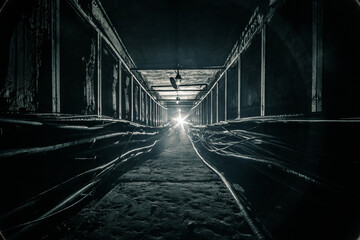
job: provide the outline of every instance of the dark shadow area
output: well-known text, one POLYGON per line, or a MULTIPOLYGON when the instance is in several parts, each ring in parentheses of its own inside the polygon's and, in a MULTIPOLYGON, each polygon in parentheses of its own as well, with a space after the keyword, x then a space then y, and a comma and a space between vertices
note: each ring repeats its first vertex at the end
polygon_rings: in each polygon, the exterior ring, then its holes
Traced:
POLYGON ((117 178, 134 166, 161 151, 158 144, 167 128, 154 128, 142 126, 136 126, 127 122, 117 122, 110 119, 82 118, 84 119, 53 117, 46 118, 32 117, 25 118, 25 124, 16 120, 11 123, 1 123, 2 134, 0 139, 2 148, 0 153, 2 164, 7 173, 1 176, 1 189, 7 197, 2 200, 0 212, 1 217, 0 222, 2 233, 7 237, 13 236, 17 239, 26 239, 43 235, 49 227, 75 212, 90 201, 99 199, 115 186, 117 178), (25 125, 30 120, 43 124, 43 126, 37 126, 25 125), (34 135, 36 141, 29 141, 34 135))
POLYGON ((251 210, 254 215, 274 239, 356 239, 358 235, 360 208, 359 184, 357 180, 359 172, 359 162, 357 158, 357 143, 353 141, 359 133, 360 129, 358 123, 336 122, 322 122, 318 123, 308 120, 303 122, 296 120, 289 122, 274 119, 270 121, 259 121, 253 120, 238 122, 203 128, 190 128, 189 133, 201 155, 218 169, 231 182, 240 198, 251 210))

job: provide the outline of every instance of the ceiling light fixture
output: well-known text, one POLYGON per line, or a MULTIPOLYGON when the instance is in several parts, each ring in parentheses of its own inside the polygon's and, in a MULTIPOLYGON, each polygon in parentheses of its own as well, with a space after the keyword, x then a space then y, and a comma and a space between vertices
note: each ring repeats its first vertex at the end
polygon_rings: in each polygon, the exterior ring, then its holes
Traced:
POLYGON ((170 82, 173 88, 176 90, 178 89, 178 87, 176 83, 176 80, 172 77, 170 77, 170 82))
POLYGON ((178 96, 176 99, 176 104, 179 104, 180 98, 178 96))
POLYGON ((179 89, 179 88, 181 84, 182 78, 179 72, 179 69, 178 69, 175 71, 176 75, 174 79, 174 77, 170 77, 170 82, 172 86, 175 90, 179 89))
POLYGON ((177 87, 178 86, 180 86, 182 78, 180 74, 179 75, 179 70, 178 68, 177 73, 175 79, 177 87))

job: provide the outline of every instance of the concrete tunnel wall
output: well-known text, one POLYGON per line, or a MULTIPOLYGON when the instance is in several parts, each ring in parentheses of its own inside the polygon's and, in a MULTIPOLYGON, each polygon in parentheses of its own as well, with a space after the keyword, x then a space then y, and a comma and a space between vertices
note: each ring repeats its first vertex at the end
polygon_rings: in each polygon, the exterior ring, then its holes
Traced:
POLYGON ((236 61, 225 63, 226 70, 222 72, 222 77, 213 80, 213 88, 209 94, 204 94, 193 109, 192 121, 201 124, 215 123, 219 121, 236 118, 294 114, 309 115, 320 114, 325 116, 346 117, 354 117, 359 116, 360 108, 358 73, 355 65, 358 61, 359 51, 356 41, 360 35, 360 25, 359 2, 352 0, 341 1, 341 4, 334 0, 326 1, 315 0, 297 1, 288 0, 275 10, 268 7, 255 12, 238 43, 234 45, 235 51, 228 56, 236 61), (225 103, 221 100, 223 95, 227 96, 225 103))
POLYGON ((95 115, 103 115, 119 119, 123 119, 153 126, 159 126, 167 122, 166 109, 157 102, 157 96, 148 92, 148 86, 138 73, 130 70, 134 64, 116 34, 101 7, 97 5, 95 1, 90 5, 82 2, 51 0, 53 1, 33 0, 24 2, 15 0, 6 4, 6 10, 0 13, 0 24, 3 31, 1 42, 1 53, 0 84, 0 114, 37 113, 53 113, 95 115))

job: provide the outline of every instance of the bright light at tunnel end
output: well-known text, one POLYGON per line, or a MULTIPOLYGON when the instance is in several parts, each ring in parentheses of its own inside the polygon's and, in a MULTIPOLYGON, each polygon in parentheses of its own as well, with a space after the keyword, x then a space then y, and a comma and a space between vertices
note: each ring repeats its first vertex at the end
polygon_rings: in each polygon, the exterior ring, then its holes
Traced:
POLYGON ((180 126, 183 127, 185 123, 186 124, 187 124, 186 117, 187 116, 183 117, 182 117, 180 113, 178 116, 173 118, 174 123, 175 121, 175 126, 174 126, 175 128, 180 126))
POLYGON ((185 118, 184 120, 181 116, 178 116, 176 119, 178 125, 183 125, 185 121, 184 122, 185 118))

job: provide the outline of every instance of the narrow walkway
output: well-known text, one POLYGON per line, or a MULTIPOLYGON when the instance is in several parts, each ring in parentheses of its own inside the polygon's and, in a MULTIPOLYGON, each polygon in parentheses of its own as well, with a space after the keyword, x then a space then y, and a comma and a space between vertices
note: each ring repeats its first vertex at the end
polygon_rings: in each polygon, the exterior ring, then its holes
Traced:
POLYGON ((155 158, 148 161, 121 176, 121 182, 98 202, 94 204, 90 204, 75 216, 66 222, 68 233, 61 239, 252 239, 251 231, 244 220, 232 197, 218 176, 208 168, 196 154, 187 136, 183 132, 168 137, 164 151, 155 158))

